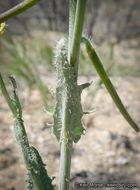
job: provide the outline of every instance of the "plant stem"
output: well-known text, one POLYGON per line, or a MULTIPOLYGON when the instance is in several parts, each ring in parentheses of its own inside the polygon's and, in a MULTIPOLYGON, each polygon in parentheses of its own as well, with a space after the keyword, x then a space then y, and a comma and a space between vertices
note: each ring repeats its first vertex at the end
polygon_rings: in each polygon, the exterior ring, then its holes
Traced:
POLYGON ((0 86, 2 90, 2 92, 13 114, 14 120, 14 131, 17 141, 19 144, 21 148, 23 155, 26 167, 28 171, 29 176, 30 176, 28 180, 30 188, 28 189, 45 190, 54 190, 54 188, 52 184, 52 180, 48 175, 43 162, 38 152, 34 147, 30 146, 22 118, 22 108, 21 108, 18 96, 16 81, 15 81, 14 77, 11 76, 9 77, 11 81, 13 86, 14 100, 12 101, 7 91, 1 75, 0 76, 0 86))
POLYGON ((20 3, 14 7, 5 12, 1 14, 0 15, 0 23, 5 21, 12 17, 16 16, 16 15, 21 13, 33 6, 41 0, 24 0, 24 1, 20 3))
POLYGON ((106 72, 100 59, 96 53, 95 49, 92 46, 89 40, 83 37, 82 40, 85 43, 87 52, 97 72, 105 86, 112 98, 114 102, 123 116, 134 130, 137 132, 139 132, 140 131, 137 125, 133 120, 125 108, 122 102, 109 78, 106 72))
POLYGON ((3 80, 1 74, 0 75, 0 86, 3 94, 7 102, 9 107, 12 112, 13 116, 16 116, 16 110, 9 95, 6 88, 3 80))
POLYGON ((71 48, 72 45, 73 35, 75 20, 76 10, 77 0, 70 0, 69 8, 70 6, 69 11, 69 35, 68 50, 68 60, 70 63, 70 56, 71 50, 72 46, 71 48))
MULTIPOLYGON (((70 63, 75 69, 75 80, 77 83, 78 69, 78 64, 79 58, 80 46, 82 31, 84 19, 85 8, 86 4, 86 0, 71 0, 70 3, 70 11, 69 36, 68 55, 68 60, 70 63)), ((62 128, 63 138, 61 142, 61 148, 60 152, 61 156, 60 161, 60 169, 59 186, 59 190, 69 190, 70 172, 71 165, 72 147, 72 140, 68 138, 67 134, 68 134, 68 125, 70 125, 69 120, 70 120, 68 113, 69 109, 66 101, 66 103, 63 115, 64 120, 63 123, 62 128)), ((71 116, 72 117, 73 117, 72 113, 71 116)))
POLYGON ((59 184, 59 190, 68 190, 69 188, 70 173, 71 163, 72 147, 72 142, 68 142, 68 143, 64 141, 62 141, 61 146, 61 152, 60 165, 60 169, 59 184))
POLYGON ((78 70, 79 54, 80 50, 80 46, 82 31, 84 19, 84 16, 86 4, 86 0, 77 0, 76 14, 75 16, 74 29, 73 33, 72 44, 70 54, 70 64, 74 66, 75 70, 76 79, 77 81, 78 70))

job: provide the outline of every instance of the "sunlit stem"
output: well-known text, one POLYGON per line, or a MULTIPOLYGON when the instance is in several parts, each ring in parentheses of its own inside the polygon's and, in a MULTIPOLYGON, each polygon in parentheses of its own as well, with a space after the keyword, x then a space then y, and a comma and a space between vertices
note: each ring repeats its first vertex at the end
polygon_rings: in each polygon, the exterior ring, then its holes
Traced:
POLYGON ((73 141, 69 142, 62 141, 61 146, 61 152, 60 165, 60 169, 59 184, 59 190, 69 190, 70 176, 71 161, 72 151, 72 142, 73 141))
POLYGON ((134 130, 137 132, 139 132, 139 129, 137 125, 133 120, 125 108, 114 87, 109 78, 106 72, 100 59, 96 53, 96 52, 89 40, 87 38, 83 37, 82 40, 85 43, 87 52, 97 72, 105 86, 112 98, 114 102, 123 116, 134 130))
POLYGON ((9 107, 12 112, 13 116, 16 116, 16 110, 15 106, 14 106, 12 101, 5 86, 3 79, 0 73, 0 86, 3 94, 9 107))
POLYGON ((24 1, 20 3, 14 7, 5 12, 1 14, 0 15, 0 23, 5 21, 8 20, 8 19, 13 17, 23 12, 36 4, 41 0, 24 0, 24 1))
POLYGON ((77 0, 70 0, 69 5, 69 32, 68 47, 68 60, 70 63, 70 52, 72 47, 72 43, 74 30, 75 19, 76 11, 77 0))
POLYGON ((84 19, 85 10, 86 4, 86 0, 77 0, 76 12, 74 26, 72 41, 70 53, 70 63, 75 69, 75 78, 77 81, 78 69, 79 58, 80 46, 81 38, 83 25, 84 19))

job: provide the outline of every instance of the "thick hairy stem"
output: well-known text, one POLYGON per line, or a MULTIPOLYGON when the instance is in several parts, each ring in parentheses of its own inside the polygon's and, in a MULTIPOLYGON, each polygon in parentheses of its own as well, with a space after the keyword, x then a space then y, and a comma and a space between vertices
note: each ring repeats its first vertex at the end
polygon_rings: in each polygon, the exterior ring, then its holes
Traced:
POLYGON ((5 21, 8 20, 8 19, 13 17, 23 12, 36 4, 41 0, 24 0, 24 1, 20 3, 14 7, 5 12, 1 14, 0 15, 0 23, 5 21))
MULTIPOLYGON (((70 65, 74 68, 74 72, 71 73, 71 68, 70 70, 68 69, 69 74, 69 78, 66 77, 67 73, 65 74, 66 65, 67 61, 64 59, 62 64, 63 64, 61 72, 64 72, 62 77, 66 78, 66 84, 64 84, 64 88, 62 85, 60 88, 58 83, 58 90, 61 90, 65 93, 63 94, 65 101, 64 106, 62 106, 56 105, 64 110, 60 114, 60 119, 62 113, 62 119, 61 128, 60 140, 61 146, 60 171, 59 186, 59 190, 69 190, 70 172, 71 165, 72 147, 72 143, 73 139, 76 143, 78 141, 80 137, 83 130, 82 124, 81 123, 82 111, 80 101, 80 89, 77 85, 76 87, 78 72, 78 65, 80 48, 80 44, 81 38, 84 19, 84 16, 86 4, 86 0, 71 0, 70 3, 70 11, 69 30, 69 34, 68 55, 68 65, 70 62, 70 65), (73 105, 77 104, 78 106, 77 107, 78 111, 77 112, 77 117, 78 115, 77 122, 75 119, 75 111, 73 112, 72 103, 73 105), (77 100, 78 97, 78 103, 73 101, 74 93, 77 100), (76 88, 75 89, 75 93, 73 90, 74 84, 76 88), (70 96, 67 94, 70 89, 70 96), (69 83, 72 78, 71 84, 67 84, 69 83), (66 93, 65 91, 66 87, 67 88, 66 93), (76 123, 74 125, 74 120, 76 123)), ((63 97, 62 99, 59 100, 63 100, 63 97)))
POLYGON ((133 120, 125 108, 114 87, 109 78, 106 72, 100 59, 96 53, 95 49, 92 46, 89 40, 83 37, 82 40, 85 43, 87 52, 96 70, 105 86, 106 87, 114 102, 123 116, 134 130, 137 132, 139 132, 139 129, 137 125, 133 120))
POLYGON ((56 103, 55 110, 53 115, 54 119, 54 122, 53 131, 60 145, 61 152, 60 167, 60 169, 59 190, 68 190, 69 188, 70 173, 72 146, 72 142, 78 142, 85 130, 82 124, 81 119, 83 115, 83 113, 81 103, 81 96, 82 90, 90 85, 91 84, 87 83, 82 85, 77 85, 77 81, 76 83, 74 76, 75 78, 74 66, 70 65, 67 59, 67 52, 65 46, 65 42, 63 39, 58 42, 56 50, 56 63, 57 77, 56 98, 56 103))

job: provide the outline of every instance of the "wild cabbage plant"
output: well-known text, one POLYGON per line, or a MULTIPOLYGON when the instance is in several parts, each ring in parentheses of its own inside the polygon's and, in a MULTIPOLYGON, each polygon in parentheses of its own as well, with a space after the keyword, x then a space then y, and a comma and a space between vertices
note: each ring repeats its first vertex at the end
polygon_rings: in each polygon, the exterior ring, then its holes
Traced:
MULTIPOLYGON (((53 132, 57 139, 59 145, 60 151, 60 161, 59 190, 68 190, 70 181, 70 174, 72 151, 73 143, 77 143, 80 139, 83 134, 85 134, 85 129, 83 125, 82 120, 83 115, 89 113, 83 111, 81 103, 81 94, 84 89, 88 87, 92 83, 88 82, 80 85, 79 86, 77 81, 78 77, 79 54, 80 50, 80 44, 84 42, 86 49, 87 53, 91 60, 97 72, 105 86, 119 110, 124 117, 128 122, 133 129, 137 132, 139 131, 138 125, 134 122, 121 101, 105 70, 102 63, 89 39, 82 37, 82 31, 84 19, 84 15, 86 6, 86 0, 70 0, 69 3, 70 16, 69 19, 69 27, 68 48, 65 39, 61 39, 57 44, 56 49, 56 57, 55 64, 57 75, 56 100, 55 108, 53 113, 52 113, 54 121, 53 128, 53 132)), ((14 129, 16 138, 21 148, 25 162, 29 177, 28 182, 29 183, 28 188, 31 190, 52 190, 55 188, 52 184, 52 178, 48 176, 45 166, 38 152, 34 147, 30 146, 22 118, 22 110, 18 96, 16 82, 13 76, 9 76, 13 86, 14 99, 12 99, 8 93, 1 75, 0 76, 0 84, 2 92, 13 114, 14 122, 14 129)), ((26 0, 20 4, 4 13, 0 17, 0 22, 6 21, 8 19, 24 11, 28 8, 37 3, 39 0, 26 0)), ((1 36, 3 34, 5 26, 6 25, 2 24, 0 32, 1 36)))

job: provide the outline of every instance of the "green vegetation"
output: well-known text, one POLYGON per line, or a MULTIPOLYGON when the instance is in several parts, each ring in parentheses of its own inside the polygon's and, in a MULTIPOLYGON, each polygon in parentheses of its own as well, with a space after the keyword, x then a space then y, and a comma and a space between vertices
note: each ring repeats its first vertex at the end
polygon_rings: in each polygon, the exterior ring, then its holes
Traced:
POLYGON ((28 173, 28 180, 27 180, 29 184, 28 185, 29 190, 36 190, 34 189, 41 190, 53 190, 54 188, 52 184, 52 179, 49 177, 45 168, 45 165, 42 160, 37 150, 29 144, 27 135, 25 129, 24 124, 22 118, 22 110, 18 96, 17 87, 16 82, 13 76, 11 76, 9 77, 12 83, 13 87, 13 91, 14 99, 11 99, 6 89, 2 78, 0 74, 0 84, 2 92, 10 108, 14 118, 14 131, 17 141, 19 144, 21 148, 28 173))
POLYGON ((50 106, 52 105, 48 105, 48 100, 50 101, 52 100, 52 96, 50 91, 47 86, 41 78, 41 72, 39 67, 44 66, 42 67, 46 69, 46 73, 47 72, 51 71, 53 67, 52 64, 53 56, 54 56, 52 48, 48 45, 47 44, 44 48, 40 47, 36 48, 35 52, 30 52, 31 47, 26 47, 28 46, 24 43, 18 40, 13 40, 9 38, 3 42, 3 48, 1 51, 1 60, 3 60, 3 62, 7 67, 7 69, 8 73, 13 74, 21 79, 23 79, 31 90, 35 85, 37 87, 39 91, 45 106, 50 106), (6 55, 4 53, 4 49, 7 49, 6 55), (6 60, 3 58, 7 55, 7 59, 6 60))
MULTIPOLYGON (((59 185, 59 190, 69 190, 70 177, 71 161, 73 143, 76 143, 80 140, 81 136, 85 134, 85 128, 84 128, 81 120, 84 114, 87 114, 91 112, 84 112, 81 103, 81 94, 84 89, 90 86, 89 82, 79 85, 78 84, 78 74, 80 50, 81 42, 85 44, 87 54, 89 57, 101 80, 98 83, 99 88, 103 83, 123 116, 136 132, 140 131, 138 127, 126 110, 118 95, 107 74, 100 59, 95 50, 91 42, 86 38, 82 36, 82 32, 84 20, 84 16, 86 5, 86 0, 70 0, 70 13, 69 26, 68 49, 63 38, 57 43, 55 59, 55 66, 57 73, 57 80, 55 104, 55 108, 52 113, 54 121, 53 128, 54 135, 56 136, 60 149, 60 166, 59 185)), ((27 135, 23 124, 22 115, 22 110, 18 96, 16 82, 13 76, 10 77, 13 87, 14 99, 11 99, 3 81, 1 74, 0 76, 0 86, 3 94, 13 114, 14 120, 14 129, 15 135, 21 147, 26 167, 29 173, 29 179, 28 181, 30 190, 51 190, 55 188, 52 184, 52 180, 48 175, 41 158, 37 150, 29 145, 27 135)), ((47 96, 45 96, 47 87, 45 87, 38 73, 39 67, 40 65, 38 59, 33 61, 29 56, 25 45, 16 43, 10 40, 10 42, 14 48, 7 49, 17 68, 16 70, 13 65, 10 69, 11 70, 26 80, 29 86, 33 85, 35 81, 44 97, 46 97, 46 105, 48 102, 47 96)), ((0 16, 0 21, 3 21, 21 12, 38 1, 28 0, 23 2, 23 8, 19 5, 0 16)), ((46 46, 49 56, 47 56, 48 62, 52 60, 52 54, 51 48, 47 47, 46 46)), ((107 69, 109 73, 112 69, 112 62, 107 69)), ((113 56, 113 50, 111 47, 110 60, 113 56)), ((85 55, 81 52, 84 62, 85 55)), ((42 59, 43 54, 42 52, 41 57, 42 59)))

